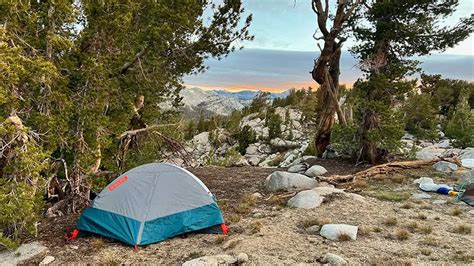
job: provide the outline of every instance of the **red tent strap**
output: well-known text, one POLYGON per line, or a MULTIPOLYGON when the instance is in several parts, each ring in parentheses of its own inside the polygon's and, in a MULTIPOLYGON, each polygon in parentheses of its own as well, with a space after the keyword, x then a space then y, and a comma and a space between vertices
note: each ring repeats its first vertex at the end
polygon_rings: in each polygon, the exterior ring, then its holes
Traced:
POLYGON ((222 233, 225 235, 228 235, 229 231, 229 229, 226 224, 222 223, 221 226, 222 233))
POLYGON ((74 229, 70 234, 69 236, 66 236, 66 240, 68 240, 68 241, 76 239, 78 237, 79 231, 78 229, 74 229))

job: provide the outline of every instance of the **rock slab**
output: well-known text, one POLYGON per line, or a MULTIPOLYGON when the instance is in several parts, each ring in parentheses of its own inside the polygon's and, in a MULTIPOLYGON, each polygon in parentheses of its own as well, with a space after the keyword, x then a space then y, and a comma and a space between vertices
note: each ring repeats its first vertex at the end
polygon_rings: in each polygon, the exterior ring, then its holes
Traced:
POLYGON ((30 243, 22 244, 15 252, 7 251, 0 252, 0 266, 15 265, 19 264, 47 250, 47 248, 39 242, 35 241, 30 243))
POLYGON ((269 191, 276 191, 283 190, 290 191, 306 189, 310 189, 316 187, 318 183, 315 179, 310 178, 304 175, 296 173, 292 173, 280 171, 276 171, 271 174, 266 178, 265 183, 265 188, 269 191))
POLYGON ((320 259, 320 262, 324 264, 328 264, 331 266, 339 266, 348 265, 348 263, 346 260, 339 256, 335 254, 331 253, 327 253, 325 256, 320 259))
POLYGON ((300 192, 290 199, 287 204, 290 207, 295 208, 312 209, 318 207, 322 204, 324 198, 319 195, 316 191, 312 190, 306 190, 300 192))
POLYGON ((347 235, 352 240, 356 240, 357 238, 358 227, 356 226, 344 224, 326 224, 324 225, 323 225, 320 231, 320 235, 328 239, 333 240, 338 240, 340 235, 347 235))

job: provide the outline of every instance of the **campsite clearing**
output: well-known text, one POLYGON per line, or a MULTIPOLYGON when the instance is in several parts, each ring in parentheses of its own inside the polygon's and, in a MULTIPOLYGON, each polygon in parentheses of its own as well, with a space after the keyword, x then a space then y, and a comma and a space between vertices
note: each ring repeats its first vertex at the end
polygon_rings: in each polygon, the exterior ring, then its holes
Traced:
MULTIPOLYGON (((73 227, 79 215, 73 215, 44 220, 40 226, 39 240, 50 249, 48 253, 34 258, 31 262, 40 262, 46 254, 56 257, 54 263, 88 263, 93 262, 110 264, 131 263, 176 264, 206 255, 247 253, 250 263, 262 264, 287 263, 316 263, 318 259, 328 253, 337 254, 351 263, 371 263, 394 262, 400 264, 444 262, 449 263, 470 263, 473 259, 472 250, 474 239, 467 229, 474 227, 472 207, 449 196, 429 193, 432 197, 428 199, 412 199, 410 195, 420 192, 412 180, 422 176, 430 176, 440 182, 453 182, 448 176, 433 172, 430 167, 398 173, 388 181, 383 180, 383 175, 376 180, 360 181, 351 190, 363 196, 365 202, 337 196, 329 197, 316 209, 291 209, 284 206, 291 194, 287 192, 271 194, 264 190, 264 179, 276 169, 247 167, 232 168, 205 167, 190 170, 205 183, 216 196, 231 231, 230 236, 190 234, 185 237, 176 237, 162 242, 141 247, 136 251, 130 246, 102 237, 86 237, 65 243, 64 237, 73 227), (320 224, 339 223, 359 226, 359 232, 355 241, 330 241, 305 229, 320 224), (442 204, 434 204, 440 200, 447 201, 442 204), (259 192, 261 197, 251 194, 259 192)), ((332 174, 347 174, 362 170, 340 160, 327 160, 320 163, 332 174)))

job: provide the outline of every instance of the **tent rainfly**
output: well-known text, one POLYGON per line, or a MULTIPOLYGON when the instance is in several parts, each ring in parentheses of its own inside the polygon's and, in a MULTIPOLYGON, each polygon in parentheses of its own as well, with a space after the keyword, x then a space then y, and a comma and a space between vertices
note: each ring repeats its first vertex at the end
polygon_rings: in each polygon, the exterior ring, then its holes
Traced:
POLYGON ((207 187, 195 176, 186 170, 174 165, 162 163, 150 163, 130 170, 117 178, 104 189, 94 200, 91 207, 84 210, 77 224, 77 229, 73 231, 72 236, 76 238, 80 230, 102 235, 136 246, 149 244, 165 240, 174 236, 189 232, 196 231, 227 234, 228 229, 224 223, 223 217, 214 197, 207 187))

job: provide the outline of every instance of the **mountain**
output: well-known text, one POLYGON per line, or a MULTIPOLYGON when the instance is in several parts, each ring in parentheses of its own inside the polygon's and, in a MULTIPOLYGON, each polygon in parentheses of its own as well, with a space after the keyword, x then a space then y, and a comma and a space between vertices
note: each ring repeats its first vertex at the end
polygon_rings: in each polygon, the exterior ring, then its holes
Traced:
MULTIPOLYGON (((183 106, 178 109, 183 112, 184 116, 190 118, 195 117, 202 113, 206 116, 215 115, 215 114, 224 115, 229 115, 235 110, 240 110, 245 106, 237 100, 231 97, 222 96, 218 94, 213 91, 206 91, 196 87, 191 88, 187 88, 180 91, 180 96, 183 97, 182 102, 183 106)), ((161 105, 162 109, 171 109, 171 105, 169 102, 161 105)))
MULTIPOLYGON (((229 98, 233 98, 239 100, 241 103, 246 104, 248 103, 259 94, 263 91, 247 90, 245 90, 236 92, 232 92, 223 90, 213 90, 216 94, 225 97, 229 98)), ((280 93, 272 93, 271 92, 270 97, 272 100, 278 98, 284 98, 289 95, 290 90, 287 90, 280 93)))

